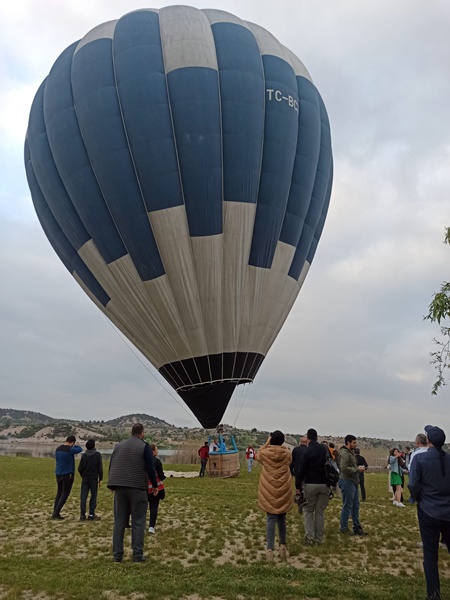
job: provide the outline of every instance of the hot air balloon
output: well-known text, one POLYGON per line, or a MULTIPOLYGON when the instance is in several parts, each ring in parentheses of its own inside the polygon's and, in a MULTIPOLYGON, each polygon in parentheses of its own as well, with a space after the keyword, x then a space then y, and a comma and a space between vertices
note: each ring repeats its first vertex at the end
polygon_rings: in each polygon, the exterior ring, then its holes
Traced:
POLYGON ((183 5, 163 8, 138 10, 96 27, 62 53, 39 88, 32 104, 25 144, 26 173, 36 213, 44 231, 59 258, 93 302, 142 353, 177 392, 205 428, 217 426, 237 385, 252 382, 294 303, 311 265, 326 218, 332 186, 332 158, 329 122, 324 104, 304 64, 265 29, 221 10, 201 10, 183 5))

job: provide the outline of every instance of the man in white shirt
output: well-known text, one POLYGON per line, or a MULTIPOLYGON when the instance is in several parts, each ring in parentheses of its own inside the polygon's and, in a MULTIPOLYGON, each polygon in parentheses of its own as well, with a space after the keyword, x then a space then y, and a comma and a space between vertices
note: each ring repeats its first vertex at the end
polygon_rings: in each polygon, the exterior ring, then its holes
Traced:
MULTIPOLYGON (((408 468, 409 473, 411 473, 411 468, 414 459, 417 455, 427 451, 428 450, 427 439, 426 434, 418 433, 415 439, 415 450, 411 453, 408 468)), ((411 484, 411 474, 409 476, 409 484, 411 484)))

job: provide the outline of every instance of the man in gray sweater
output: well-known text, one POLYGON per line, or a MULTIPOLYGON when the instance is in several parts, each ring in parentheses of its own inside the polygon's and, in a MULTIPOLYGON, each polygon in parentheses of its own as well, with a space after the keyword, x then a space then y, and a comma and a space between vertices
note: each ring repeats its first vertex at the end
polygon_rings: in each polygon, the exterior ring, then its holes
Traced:
POLYGON ((143 562, 147 558, 143 555, 149 487, 149 479, 152 485, 154 495, 158 494, 156 475, 152 452, 148 444, 144 441, 144 428, 142 424, 136 423, 132 426, 131 437, 117 444, 112 453, 109 469, 108 488, 114 491, 114 515, 113 548, 114 562, 120 563, 123 557, 124 549, 124 532, 131 515, 131 527, 133 562, 143 562))

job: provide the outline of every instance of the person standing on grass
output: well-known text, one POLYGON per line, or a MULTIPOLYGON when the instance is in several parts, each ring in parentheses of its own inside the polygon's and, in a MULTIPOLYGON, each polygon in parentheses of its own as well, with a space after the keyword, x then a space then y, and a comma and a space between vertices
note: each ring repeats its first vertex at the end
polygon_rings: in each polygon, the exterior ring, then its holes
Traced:
POLYGON ((405 468, 409 470, 409 466, 411 457, 411 450, 409 446, 406 446, 405 449, 404 454, 405 468))
POLYGON ((207 465, 209 454, 209 449, 208 442, 205 442, 203 446, 198 450, 198 454, 200 458, 201 464, 199 475, 199 477, 204 477, 205 471, 207 465))
POLYGON ((95 513, 97 502, 98 489, 102 482, 103 478, 103 471, 102 456, 95 448, 95 440, 89 439, 86 443, 86 451, 82 456, 78 467, 78 471, 82 478, 80 497, 80 521, 86 521, 86 506, 88 496, 90 492, 89 513, 87 519, 91 521, 101 519, 95 513))
POLYGON ((247 467, 248 473, 251 473, 252 469, 253 461, 255 456, 255 452, 253 446, 249 445, 246 450, 247 467))
POLYGON ((394 494, 393 501, 393 505, 397 507, 405 507, 401 500, 402 498, 402 482, 401 475, 402 469, 400 461, 401 453, 397 448, 391 448, 389 457, 390 475, 390 483, 394 494))
POLYGON ((332 461, 333 459, 337 464, 338 456, 338 452, 335 447, 335 444, 332 442, 331 441, 328 445, 332 461))
POLYGON ((340 532, 344 534, 349 532, 348 527, 348 520, 351 515, 353 526, 353 535, 364 536, 368 534, 362 529, 359 519, 359 515, 360 505, 358 489, 359 481, 359 473, 364 471, 364 467, 358 467, 354 450, 357 444, 355 436, 351 435, 347 435, 344 440, 344 445, 339 452, 339 467, 340 471, 338 484, 342 497, 342 507, 340 519, 340 532))
POLYGON ((361 500, 366 501, 365 478, 365 472, 368 467, 366 460, 360 453, 360 448, 355 448, 354 452, 356 457, 357 465, 358 467, 362 466, 364 467, 364 471, 358 473, 360 489, 361 493, 361 500))
POLYGON ((75 436, 72 435, 67 437, 65 442, 56 449, 55 454, 56 465, 55 472, 57 484, 57 492, 52 515, 52 519, 61 520, 65 518, 60 513, 70 494, 73 485, 75 470, 75 455, 82 452, 82 448, 74 443, 77 441, 75 436))
POLYGON ((330 496, 330 489, 325 468, 325 463, 329 456, 328 446, 319 443, 316 429, 308 429, 307 434, 308 446, 301 456, 299 468, 299 481, 304 483, 304 497, 303 512, 305 532, 305 544, 308 545, 322 544, 324 540, 324 512, 328 505, 330 496))
MULTIPOLYGON (((422 453, 427 452, 428 448, 427 443, 427 438, 425 434, 419 432, 415 439, 415 448, 410 456, 409 463, 409 470, 410 472, 413 463, 417 456, 422 453)), ((411 482, 411 474, 408 481, 411 482)))
POLYGON ((267 545, 266 556, 268 561, 272 562, 275 543, 275 530, 278 525, 280 559, 286 560, 286 514, 292 506, 293 500, 290 466, 291 460, 291 452, 284 447, 285 435, 277 429, 269 437, 266 443, 256 452, 255 459, 262 465, 258 491, 258 502, 260 509, 267 513, 266 526, 267 545))
MULTIPOLYGON (((148 499, 150 516, 149 519, 149 527, 148 531, 150 534, 154 534, 158 514, 159 502, 165 498, 165 488, 163 481, 166 479, 160 459, 158 457, 158 449, 155 444, 151 444, 150 447, 152 451, 157 480, 157 487, 158 491, 157 495, 153 495, 153 490, 151 482, 149 480, 148 499)), ((206 446, 208 445, 206 441, 206 446)))
POLYGON ((429 425, 424 428, 427 436, 427 452, 419 453, 410 465, 410 481, 408 486, 413 500, 417 503, 417 510, 419 525, 423 546, 423 562, 427 591, 427 600, 441 600, 438 564, 439 540, 440 534, 450 553, 450 455, 442 450, 446 437, 444 431, 438 427, 429 425))
POLYGON ((112 454, 109 467, 108 488, 114 491, 114 514, 113 547, 114 562, 122 562, 124 551, 124 533, 131 515, 131 542, 133 553, 133 562, 141 563, 147 560, 143 553, 148 499, 149 479, 152 485, 153 495, 158 495, 158 486, 151 447, 144 440, 144 426, 140 423, 135 423, 132 428, 130 438, 119 443, 115 447, 112 454))
POLYGON ((291 472, 295 479, 295 485, 296 489, 300 492, 302 491, 302 483, 299 478, 300 472, 300 462, 302 454, 305 452, 308 446, 308 439, 306 435, 305 435, 300 438, 299 444, 292 451, 292 459, 290 468, 291 472))

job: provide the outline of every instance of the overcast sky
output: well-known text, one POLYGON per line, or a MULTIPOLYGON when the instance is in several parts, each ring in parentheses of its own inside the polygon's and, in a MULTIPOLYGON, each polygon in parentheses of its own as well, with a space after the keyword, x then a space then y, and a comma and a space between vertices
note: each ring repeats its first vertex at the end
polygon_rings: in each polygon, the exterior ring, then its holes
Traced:
MULTIPOLYGON (((435 376, 428 357, 440 328, 422 320, 433 293, 450 274, 450 249, 443 244, 444 226, 450 226, 450 3, 446 0, 271 0, 192 0, 188 3, 199 8, 221 8, 265 27, 304 62, 325 101, 331 122, 335 173, 329 214, 313 265, 294 308, 252 385, 239 389, 223 420, 243 428, 280 429, 296 434, 314 426, 320 433, 410 439, 428 423, 441 425, 450 435, 449 386, 434 397, 430 393, 435 376)), ((38 411, 53 417, 76 419, 107 419, 133 412, 147 413, 177 425, 196 426, 196 422, 151 365, 137 358, 64 268, 45 237, 34 212, 23 166, 23 145, 31 103, 37 89, 61 51, 98 24, 142 7, 160 8, 172 2, 149 4, 120 0, 4 0, 0 5, 0 325, 1 337, 0 406, 38 411)))

